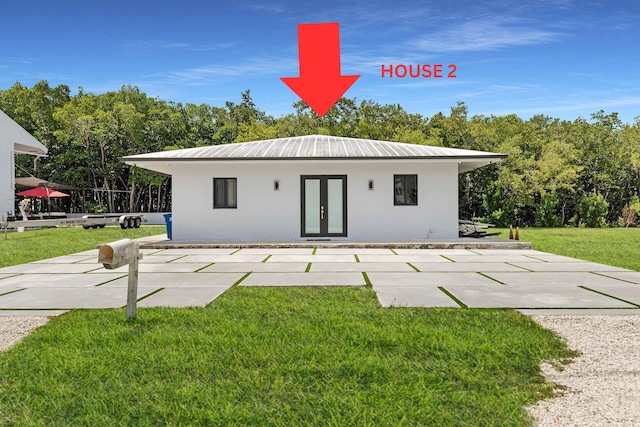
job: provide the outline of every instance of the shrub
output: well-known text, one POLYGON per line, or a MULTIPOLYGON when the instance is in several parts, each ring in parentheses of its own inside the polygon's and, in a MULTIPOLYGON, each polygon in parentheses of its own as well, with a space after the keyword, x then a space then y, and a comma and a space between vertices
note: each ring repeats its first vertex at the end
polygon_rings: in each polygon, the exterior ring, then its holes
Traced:
POLYGON ((576 224, 588 227, 602 227, 606 226, 606 216, 608 212, 608 208, 609 204, 601 194, 588 193, 581 197, 576 207, 576 224))
POLYGON ((105 213, 107 212, 107 208, 99 204, 93 203, 88 203, 87 209, 89 213, 100 214, 105 213))
POLYGON ((535 213, 535 225, 541 227, 556 227, 560 225, 561 221, 559 217, 557 216, 556 211, 559 201, 555 192, 552 192, 541 197, 540 202, 536 208, 535 213))
POLYGON ((631 199, 627 204, 625 204, 622 210, 622 216, 618 220, 618 225, 622 227, 628 227, 637 225, 638 214, 640 211, 640 200, 636 194, 631 199))

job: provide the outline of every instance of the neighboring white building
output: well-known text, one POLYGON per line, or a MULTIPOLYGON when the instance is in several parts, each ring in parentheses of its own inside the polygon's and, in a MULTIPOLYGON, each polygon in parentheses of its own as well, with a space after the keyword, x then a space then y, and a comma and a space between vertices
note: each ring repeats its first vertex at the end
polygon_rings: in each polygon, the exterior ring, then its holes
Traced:
POLYGON ((14 167, 15 154, 29 154, 39 156, 44 156, 47 152, 47 148, 8 116, 4 112, 0 110, 0 214, 14 211, 15 187, 15 165, 14 167))
POLYGON ((172 176, 172 229, 174 241, 287 241, 320 239, 362 241, 445 239, 458 239, 458 174, 498 161, 507 156, 495 153, 371 140, 315 135, 212 146, 128 156, 122 159, 126 163, 172 176))

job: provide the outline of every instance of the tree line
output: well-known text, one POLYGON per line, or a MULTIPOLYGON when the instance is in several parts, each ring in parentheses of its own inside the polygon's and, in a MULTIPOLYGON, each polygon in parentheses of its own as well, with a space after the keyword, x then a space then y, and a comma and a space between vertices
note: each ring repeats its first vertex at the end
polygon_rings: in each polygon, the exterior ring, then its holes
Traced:
POLYGON ((171 207, 171 185, 169 177, 123 164, 118 158, 127 155, 174 149, 312 134, 321 134, 393 141, 503 153, 509 157, 501 162, 459 176, 459 218, 487 221, 498 226, 635 226, 640 208, 640 116, 631 124, 622 122, 616 113, 595 112, 589 119, 564 120, 537 114, 526 121, 514 114, 503 116, 469 115, 467 106, 459 101, 448 114, 438 113, 430 117, 405 111, 399 104, 383 105, 373 101, 343 98, 322 118, 301 101, 294 104, 292 113, 275 118, 257 108, 248 90, 242 93, 239 102, 226 101, 224 106, 169 102, 148 96, 133 86, 123 86, 119 91, 100 94, 85 93, 82 87, 73 97, 67 85, 51 87, 46 80, 28 88, 18 82, 8 89, 0 91, 0 108, 47 147, 50 155, 36 161, 28 156, 17 156, 18 171, 77 188, 71 210, 84 211, 100 206, 111 212, 137 212, 169 211, 171 207))

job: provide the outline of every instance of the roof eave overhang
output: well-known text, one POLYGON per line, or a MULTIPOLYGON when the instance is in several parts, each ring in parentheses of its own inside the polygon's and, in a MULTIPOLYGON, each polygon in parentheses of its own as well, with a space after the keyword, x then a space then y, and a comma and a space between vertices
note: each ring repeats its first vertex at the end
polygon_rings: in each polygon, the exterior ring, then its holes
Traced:
POLYGON ((288 162, 325 162, 362 161, 376 162, 383 161, 391 162, 400 161, 441 162, 454 163, 458 163, 458 173, 464 173, 489 164, 495 163, 507 157, 507 155, 501 154, 484 156, 462 156, 454 157, 450 156, 408 157, 325 157, 267 158, 263 157, 255 158, 242 158, 238 157, 220 158, 184 158, 124 157, 119 160, 129 165, 151 170, 168 175, 172 174, 172 165, 182 164, 197 163, 256 162, 263 162, 267 161, 275 163, 288 162))
POLYGON ((281 157, 222 157, 210 158, 188 157, 138 157, 132 156, 119 159, 128 164, 139 162, 164 162, 168 163, 187 162, 208 162, 231 161, 256 161, 260 162, 267 161, 389 161, 398 160, 421 161, 444 160, 455 162, 466 161, 478 161, 487 160, 498 161, 507 157, 507 155, 502 154, 473 156, 405 156, 383 157, 281 157))
POLYGON ((14 143, 13 152, 17 154, 25 154, 37 156, 41 157, 46 156, 48 151, 46 147, 38 142, 38 145, 32 144, 34 145, 29 145, 18 143, 14 143))

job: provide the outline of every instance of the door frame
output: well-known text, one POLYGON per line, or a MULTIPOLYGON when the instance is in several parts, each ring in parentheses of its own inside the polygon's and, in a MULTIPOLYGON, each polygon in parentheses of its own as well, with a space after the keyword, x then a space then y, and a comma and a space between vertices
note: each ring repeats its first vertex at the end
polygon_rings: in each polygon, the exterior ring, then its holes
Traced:
POLYGON ((301 237, 347 237, 347 175, 300 175, 300 187, 301 237), (342 233, 328 233, 328 218, 321 220, 320 227, 320 233, 305 233, 305 181, 307 179, 320 179, 320 206, 327 206, 328 201, 327 188, 327 183, 328 179, 342 179, 342 205, 343 229, 342 233))

